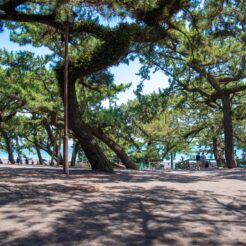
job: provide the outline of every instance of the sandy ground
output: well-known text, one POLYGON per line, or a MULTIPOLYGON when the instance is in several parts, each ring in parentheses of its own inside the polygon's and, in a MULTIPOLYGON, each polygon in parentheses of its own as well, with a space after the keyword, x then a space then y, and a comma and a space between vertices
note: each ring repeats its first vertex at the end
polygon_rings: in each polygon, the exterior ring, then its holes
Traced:
POLYGON ((70 178, 61 174, 61 169, 46 167, 22 167, 14 165, 0 165, 0 245, 8 246, 13 245, 108 245, 112 246, 131 245, 202 245, 206 246, 223 245, 246 245, 246 169, 206 171, 140 171, 119 171, 114 175, 110 175, 77 169, 71 171, 70 178))

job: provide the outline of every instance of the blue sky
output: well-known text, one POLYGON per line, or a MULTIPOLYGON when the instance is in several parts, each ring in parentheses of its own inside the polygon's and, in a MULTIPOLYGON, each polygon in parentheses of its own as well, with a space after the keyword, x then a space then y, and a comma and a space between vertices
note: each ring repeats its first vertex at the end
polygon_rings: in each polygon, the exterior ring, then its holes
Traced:
MULTIPOLYGON (((140 70, 141 65, 138 61, 134 61, 128 65, 122 64, 118 66, 111 67, 110 70, 114 75, 115 81, 117 83, 130 83, 131 81, 132 85, 130 89, 123 93, 119 94, 118 99, 119 97, 118 104, 125 103, 130 99, 136 98, 133 92, 137 86, 140 82, 141 78, 135 74, 140 70)), ((30 45, 21 46, 18 44, 10 41, 9 36, 9 32, 10 31, 6 30, 2 33, 0 33, 0 48, 5 49, 9 51, 14 51, 25 50, 33 52, 38 55, 50 54, 52 52, 48 48, 44 47, 36 48, 30 45)), ((151 79, 144 82, 144 86, 143 93, 148 94, 155 91, 157 92, 159 88, 166 88, 168 85, 167 77, 161 72, 156 72, 155 74, 151 74, 151 79)), ((107 102, 104 102, 104 105, 107 106, 107 102)))

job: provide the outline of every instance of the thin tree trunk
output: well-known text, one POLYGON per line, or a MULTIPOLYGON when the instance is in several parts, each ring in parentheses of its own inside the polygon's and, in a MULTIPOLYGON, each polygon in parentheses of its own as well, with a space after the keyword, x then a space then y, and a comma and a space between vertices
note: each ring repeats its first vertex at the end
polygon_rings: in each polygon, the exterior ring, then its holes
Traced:
POLYGON ((58 157, 59 153, 57 153, 57 139, 59 134, 58 133, 58 129, 56 135, 52 144, 53 145, 52 154, 51 161, 51 165, 54 165, 54 161, 56 158, 57 163, 58 161, 58 157))
POLYGON ((57 151, 58 148, 57 143, 57 139, 58 133, 54 136, 50 125, 48 121, 45 119, 44 121, 43 119, 43 124, 47 133, 48 137, 50 142, 53 147, 51 154, 51 164, 52 166, 55 159, 58 163, 58 155, 59 153, 57 151))
POLYGON ((236 160, 235 162, 234 155, 234 143, 233 139, 234 135, 233 133, 232 116, 232 112, 230 100, 229 95, 222 95, 221 98, 222 102, 223 116, 224 136, 225 150, 225 154, 226 164, 228 168, 233 168, 237 167, 236 160))
POLYGON ((35 146, 39 161, 40 165, 44 164, 43 163, 43 160, 40 149, 38 145, 36 139, 35 141, 35 146))
POLYGON ((19 149, 20 149, 19 138, 17 135, 16 139, 17 153, 19 159, 21 162, 21 155, 19 149))
POLYGON ((14 156, 13 145, 11 138, 10 139, 9 134, 7 130, 5 129, 1 129, 2 134, 6 144, 6 148, 8 153, 8 159, 11 164, 14 164, 15 162, 14 156))
POLYGON ((53 146, 51 158, 50 165, 54 165, 55 155, 55 150, 54 146, 53 146))
POLYGON ((77 154, 79 150, 79 146, 80 146, 78 141, 75 141, 74 143, 72 156, 71 159, 71 166, 75 166, 76 162, 76 160, 77 154))
POLYGON ((61 136, 62 134, 60 130, 59 133, 59 138, 56 152, 57 158, 57 166, 62 165, 63 165, 63 160, 60 149, 61 149, 62 140, 62 136, 61 136))
POLYGON ((112 173, 114 172, 109 160, 106 157, 96 142, 92 135, 86 130, 81 122, 81 120, 82 114, 80 113, 78 103, 76 98, 75 83, 74 81, 70 80, 69 83, 68 94, 69 92, 69 101, 68 110, 70 127, 79 141, 82 148, 83 149, 86 156, 91 165, 93 170, 98 170, 106 172, 112 173))
POLYGON ((129 157, 123 148, 113 140, 104 133, 96 128, 90 127, 87 124, 87 126, 93 135, 103 142, 112 150, 116 153, 118 157, 122 162, 125 167, 131 169, 137 170, 138 168, 135 164, 129 157))
POLYGON ((172 152, 170 153, 171 161, 171 168, 173 171, 173 167, 174 165, 173 166, 174 162, 174 157, 172 152))

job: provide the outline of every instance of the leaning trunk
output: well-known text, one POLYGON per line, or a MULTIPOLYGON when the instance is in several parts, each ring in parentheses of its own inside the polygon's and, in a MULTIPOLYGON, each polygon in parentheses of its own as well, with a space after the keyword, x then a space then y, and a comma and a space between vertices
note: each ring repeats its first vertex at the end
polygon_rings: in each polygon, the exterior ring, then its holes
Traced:
POLYGON ((52 147, 51 156, 51 165, 54 165, 54 160, 56 160, 58 164, 59 154, 60 156, 60 151, 58 151, 59 149, 57 142, 58 134, 58 130, 57 128, 57 132, 55 136, 54 136, 50 125, 48 121, 46 120, 48 119, 44 119, 43 122, 43 124, 45 128, 50 142, 53 148, 52 147))
POLYGON ((40 149, 38 145, 36 139, 35 141, 35 147, 38 157, 40 165, 44 164, 43 163, 43 160, 40 149))
POLYGON ((233 168, 237 167, 236 160, 235 162, 234 155, 234 150, 233 133, 232 116, 232 112, 230 100, 229 95, 222 95, 221 98, 222 102, 223 116, 224 138, 225 148, 225 154, 226 164, 228 168, 233 168))
POLYGON ((50 164, 53 165, 54 165, 55 154, 56 146, 56 140, 54 136, 53 137, 53 133, 49 123, 45 118, 43 122, 45 128, 50 142, 52 146, 51 159, 50 164))
POLYGON ((106 144, 111 150, 113 150, 126 168, 133 169, 137 170, 138 168, 134 163, 128 156, 127 154, 122 147, 109 137, 106 134, 99 130, 95 128, 87 126, 94 136, 95 136, 100 140, 106 144))
POLYGON ((10 139, 9 134, 7 130, 5 129, 0 130, 2 131, 2 134, 6 144, 6 148, 8 153, 8 159, 11 164, 14 164, 15 162, 14 156, 13 145, 11 138, 10 139))
POLYGON ((80 114, 78 103, 76 98, 75 83, 74 81, 70 80, 69 83, 68 92, 69 96, 68 97, 69 103, 68 108, 68 112, 70 127, 79 141, 81 148, 83 149, 86 156, 91 165, 93 170, 98 170, 113 173, 113 169, 109 161, 104 154, 98 145, 93 137, 84 127, 81 121, 81 116, 82 118, 81 112, 80 114))

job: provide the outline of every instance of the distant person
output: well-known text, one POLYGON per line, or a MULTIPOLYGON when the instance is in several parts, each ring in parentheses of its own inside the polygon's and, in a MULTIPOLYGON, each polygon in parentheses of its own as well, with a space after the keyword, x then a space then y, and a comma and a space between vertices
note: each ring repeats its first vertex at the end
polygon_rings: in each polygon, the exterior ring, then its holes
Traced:
POLYGON ((201 159, 200 152, 198 152, 196 156, 196 165, 193 167, 196 169, 200 169, 200 165, 201 161, 200 163, 201 159))
POLYGON ((19 164, 20 162, 20 158, 18 156, 16 159, 16 163, 19 164))
POLYGON ((29 164, 29 161, 27 157, 25 159, 25 164, 29 165, 27 164, 29 164))

